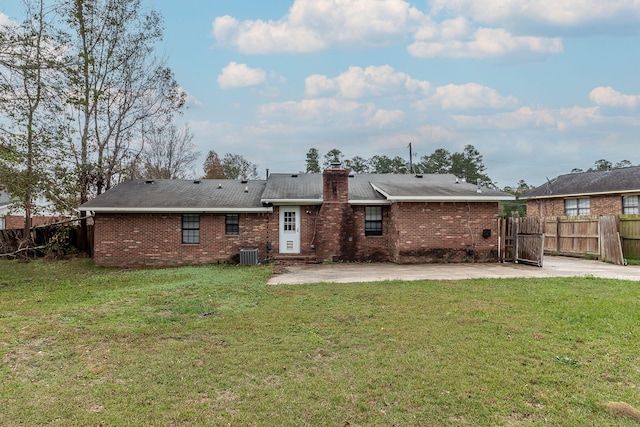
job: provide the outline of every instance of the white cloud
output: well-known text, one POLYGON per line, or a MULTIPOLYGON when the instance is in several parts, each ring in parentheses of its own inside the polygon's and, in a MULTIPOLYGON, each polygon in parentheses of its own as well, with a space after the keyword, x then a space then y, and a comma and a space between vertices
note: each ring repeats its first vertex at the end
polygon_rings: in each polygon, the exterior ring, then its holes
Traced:
POLYGON ((373 96, 377 97, 384 96, 402 96, 408 93, 417 92, 424 95, 430 88, 430 82, 415 80, 405 73, 396 71, 389 65, 371 66, 366 68, 356 67, 351 67, 346 71, 333 79, 323 75, 312 75, 306 79, 306 95, 311 96, 317 96, 326 93, 337 93, 344 98, 353 99, 359 99, 373 96))
POLYGON ((529 107, 522 107, 514 111, 495 114, 493 115, 478 115, 474 116, 466 115, 458 115, 452 116, 461 127, 466 128, 502 130, 545 129, 555 129, 561 131, 565 131, 572 128, 580 127, 599 122, 602 118, 597 107, 592 107, 588 108, 575 106, 577 107, 563 108, 554 110, 548 109, 533 109, 529 107))
POLYGON ((516 98, 512 96, 503 97, 494 89, 475 83, 468 83, 460 85, 450 84, 436 88, 434 94, 430 97, 413 105, 420 109, 424 109, 431 105, 436 105, 445 110, 457 109, 458 110, 480 108, 492 108, 497 109, 501 108, 514 107, 518 102, 516 98))
POLYGON ((495 25, 499 25, 514 29, 523 27, 530 28, 537 26, 563 28, 586 28, 592 26, 599 28, 607 27, 612 30, 617 31, 620 26, 637 26, 640 21, 640 2, 633 0, 541 0, 534 1, 527 0, 431 0, 431 13, 460 14, 471 17, 475 21, 495 25))
POLYGON ((415 42, 409 45, 407 49, 412 56, 423 58, 439 57, 466 58, 498 58, 510 55, 536 58, 559 53, 563 51, 562 39, 554 38, 527 36, 516 36, 504 29, 494 28, 485 28, 473 29, 466 20, 459 18, 454 20, 446 21, 439 26, 430 25, 419 30, 415 35, 415 42))
POLYGON ((249 67, 245 64, 239 64, 235 62, 231 62, 223 69, 221 74, 218 76, 217 81, 219 85, 222 89, 229 89, 238 88, 261 85, 266 81, 266 75, 265 71, 259 68, 255 69, 249 67))
MULTIPOLYGON (((408 48, 408 52, 415 57, 496 58, 512 55, 525 59, 542 57, 562 52, 562 41, 558 38, 516 34, 503 28, 479 27, 464 17, 475 9, 470 6, 478 6, 471 0, 459 0, 451 8, 458 16, 439 23, 403 0, 295 0, 287 15, 277 21, 248 20, 240 21, 230 16, 219 17, 214 20, 212 33, 219 45, 237 48, 241 53, 252 54, 313 52, 333 47, 378 47, 402 44, 409 35, 415 40, 408 48), (464 9, 467 2, 472 11, 464 9)), ((446 9, 445 5, 438 3, 433 6, 436 11, 446 9)), ((501 24, 508 27, 508 22, 501 24)))
POLYGON ((461 138, 461 135, 455 132, 445 128, 441 126, 431 126, 421 126, 417 128, 417 129, 423 140, 427 141, 430 143, 450 142, 462 139, 461 138))
POLYGON ((302 123, 309 127, 330 124, 333 129, 364 128, 374 127, 379 128, 391 128, 404 120, 405 114, 402 110, 388 110, 376 108, 374 104, 328 98, 303 100, 299 102, 291 101, 279 103, 273 103, 261 106, 258 110, 260 118, 268 121, 281 120, 292 123, 302 123))
POLYGON ((0 12, 0 26, 5 26, 5 27, 10 26, 14 26, 17 24, 9 18, 6 14, 0 12))
POLYGON ((405 115, 404 111, 398 110, 377 110, 374 114, 370 121, 370 124, 379 128, 390 128, 402 121, 405 115))
POLYGON ((231 16, 217 17, 212 24, 212 34, 220 45, 237 47, 241 53, 260 54, 281 52, 292 53, 313 52, 332 46, 386 46, 402 41, 406 34, 418 26, 419 22, 424 19, 424 14, 403 0, 295 0, 287 15, 278 21, 249 20, 240 22, 231 16))
POLYGON ((323 124, 330 123, 334 125, 338 123, 361 123, 369 121, 374 115, 376 110, 373 104, 364 104, 351 101, 342 101, 330 98, 315 99, 303 100, 299 102, 291 101, 267 104, 259 107, 258 111, 260 115, 273 118, 282 118, 288 121, 294 121, 318 124, 323 124))
POLYGON ((615 107, 621 107, 631 109, 635 109, 640 103, 640 95, 626 95, 619 92, 610 87, 597 87, 590 92, 589 97, 591 101, 600 106, 615 107))

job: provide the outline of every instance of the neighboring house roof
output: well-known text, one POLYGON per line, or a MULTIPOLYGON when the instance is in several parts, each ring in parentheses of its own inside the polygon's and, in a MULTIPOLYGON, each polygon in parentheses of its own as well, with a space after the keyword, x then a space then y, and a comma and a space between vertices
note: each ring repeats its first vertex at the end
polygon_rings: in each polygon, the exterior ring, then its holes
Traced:
POLYGON ((562 175, 526 193, 522 198, 526 199, 549 198, 569 196, 595 195, 600 194, 621 193, 640 192, 640 166, 634 167, 622 168, 605 171, 598 171, 579 173, 574 173, 562 175))
POLYGON ((204 212, 267 212, 272 209, 264 206, 260 198, 267 182, 263 180, 250 181, 224 180, 147 180, 143 179, 123 182, 81 206, 79 210, 83 211, 106 212, 204 212))
MULTIPOLYGON (((323 174, 271 174, 267 180, 246 181, 226 180, 137 180, 122 183, 81 206, 80 211, 109 212, 258 212, 271 211, 272 205, 303 204, 321 204, 323 200, 323 174)), ((488 201, 511 200, 516 197, 506 193, 479 187, 459 180, 453 175, 436 175, 355 174, 349 176, 349 202, 353 204, 386 204, 397 201, 488 201)))

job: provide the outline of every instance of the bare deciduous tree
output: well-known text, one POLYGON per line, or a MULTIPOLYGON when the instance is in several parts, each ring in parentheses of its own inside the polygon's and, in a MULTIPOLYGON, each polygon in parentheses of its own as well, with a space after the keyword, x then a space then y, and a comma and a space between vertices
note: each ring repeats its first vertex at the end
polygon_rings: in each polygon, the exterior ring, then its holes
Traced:
POLYGON ((61 120, 63 103, 60 97, 63 92, 62 79, 61 44, 50 24, 56 18, 45 10, 44 0, 24 0, 25 19, 21 25, 11 24, 0 29, 1 53, 0 67, 2 78, 0 89, 0 181, 8 186, 15 206, 25 214, 24 235, 28 237, 33 215, 37 213, 36 200, 41 197, 56 202, 56 192, 52 191, 59 184, 56 180, 58 172, 64 174, 64 166, 60 150, 65 122, 61 120))
POLYGON ((69 59, 69 84, 73 96, 70 100, 78 127, 72 148, 78 173, 79 190, 79 203, 85 203, 91 194, 100 194, 126 175, 127 165, 139 157, 141 149, 142 126, 151 124, 162 127, 168 123, 173 113, 180 110, 184 104, 185 94, 179 87, 170 69, 166 67, 165 61, 154 56, 155 45, 162 39, 162 19, 154 10, 144 14, 139 0, 74 0, 66 4, 65 9, 73 33, 70 38, 71 52, 69 59))
POLYGON ((182 179, 194 176, 193 167, 195 162, 199 155, 195 150, 195 145, 192 141, 194 136, 186 125, 181 128, 177 128, 174 124, 169 124, 162 128, 157 128, 145 133, 144 138, 144 148, 141 156, 142 174, 145 178, 160 179, 182 179))

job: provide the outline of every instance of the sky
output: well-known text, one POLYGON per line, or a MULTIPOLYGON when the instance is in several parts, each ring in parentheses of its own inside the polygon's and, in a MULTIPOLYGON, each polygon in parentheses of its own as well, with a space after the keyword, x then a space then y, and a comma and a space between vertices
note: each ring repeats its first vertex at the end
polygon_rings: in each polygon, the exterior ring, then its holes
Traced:
MULTIPOLYGON (((321 155, 337 147, 347 158, 380 155, 409 159, 409 143, 416 162, 438 149, 461 153, 466 145, 473 145, 483 157, 485 172, 498 187, 516 186, 520 180, 535 186, 575 168, 588 169, 600 158, 615 163, 625 160, 640 166, 640 0, 169 0, 143 0, 144 7, 156 9, 164 18, 165 38, 157 53, 165 55, 180 85, 188 94, 188 109, 176 119, 178 125, 188 124, 201 157, 195 167, 200 175, 206 154, 213 149, 221 158, 226 153, 239 154, 258 166, 260 174, 305 171, 306 152, 315 147, 321 155)), ((0 19, 20 20, 19 1, 0 0, 0 19)))

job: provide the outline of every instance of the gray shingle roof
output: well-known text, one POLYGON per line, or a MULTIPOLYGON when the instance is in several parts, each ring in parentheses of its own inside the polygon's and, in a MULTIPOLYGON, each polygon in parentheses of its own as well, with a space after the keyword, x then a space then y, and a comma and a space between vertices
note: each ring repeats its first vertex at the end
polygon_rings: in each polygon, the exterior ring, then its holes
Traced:
POLYGON ((269 175, 268 183, 262 196, 262 200, 266 202, 292 200, 302 200, 313 201, 318 203, 322 203, 322 193, 323 187, 321 174, 288 174, 274 173, 269 175))
MULTIPOLYGON (((124 182, 81 206, 82 211, 123 212, 203 212, 258 211, 267 209, 266 204, 322 204, 323 174, 271 174, 268 180, 249 181, 245 183, 233 180, 202 180, 196 184, 190 180, 157 180, 150 182, 139 180, 124 182)), ((443 175, 429 174, 419 176, 387 174, 356 174, 349 177, 349 202, 354 203, 389 203, 393 201, 483 201, 512 200, 514 196, 499 191, 482 188, 480 193, 476 185, 457 180, 454 175, 443 175)))
POLYGON ((383 192, 391 200, 406 201, 417 200, 432 200, 443 201, 452 200, 456 201, 491 200, 512 200, 515 196, 496 190, 492 190, 459 180, 453 174, 434 174, 414 175, 373 174, 362 176, 370 181, 373 186, 383 192))
POLYGON ((228 211, 244 211, 267 210, 262 206, 261 197, 266 181, 262 180, 243 182, 232 180, 155 180, 151 181, 141 180, 134 180, 121 183, 90 201, 82 205, 80 209, 85 211, 140 212, 153 211, 157 212, 188 211, 199 212, 228 211))
POLYGON ((608 171, 599 171, 579 173, 574 173, 561 175, 550 181, 526 193, 522 198, 527 199, 556 197, 607 193, 640 192, 640 166, 635 167, 621 168, 608 171))

